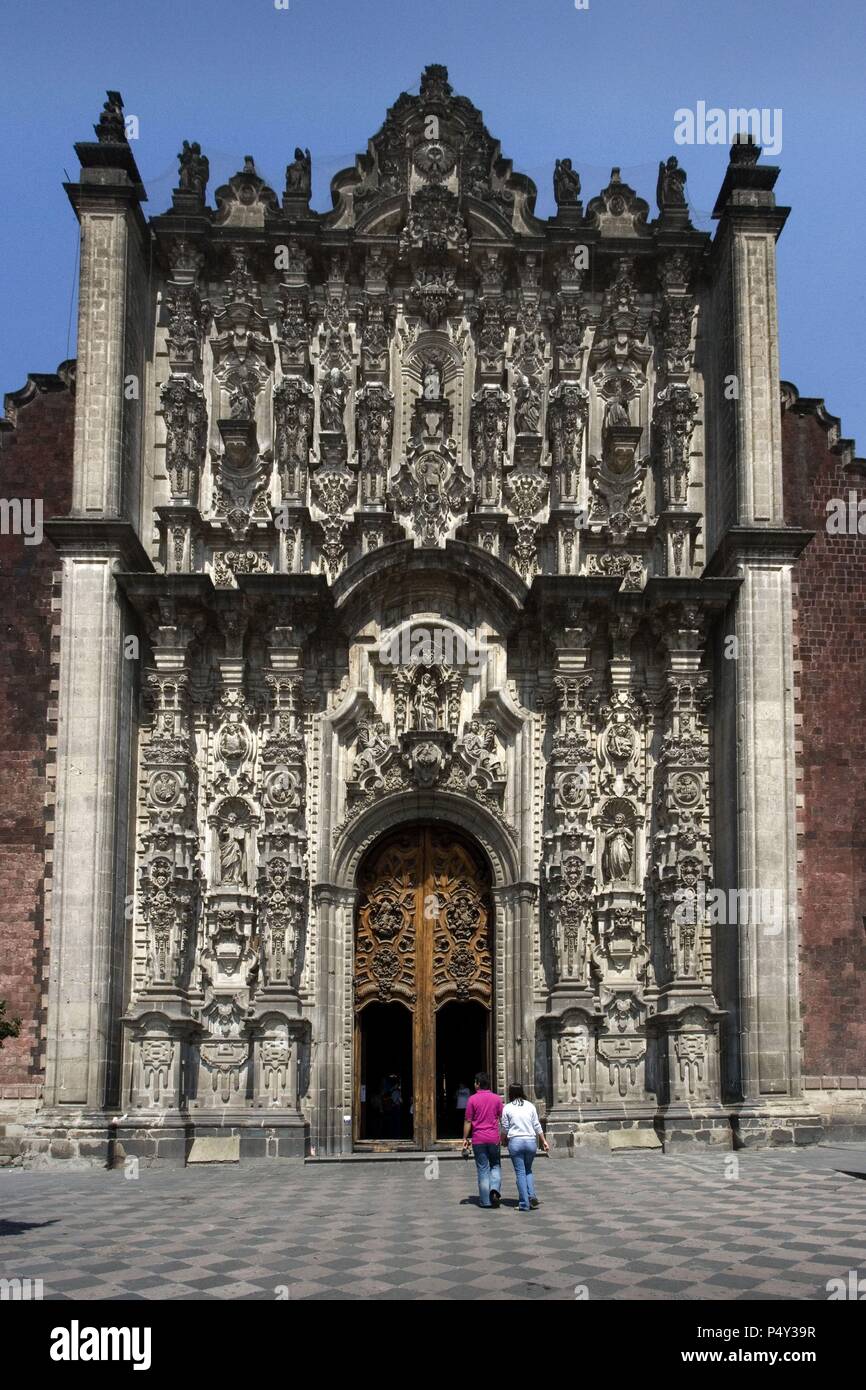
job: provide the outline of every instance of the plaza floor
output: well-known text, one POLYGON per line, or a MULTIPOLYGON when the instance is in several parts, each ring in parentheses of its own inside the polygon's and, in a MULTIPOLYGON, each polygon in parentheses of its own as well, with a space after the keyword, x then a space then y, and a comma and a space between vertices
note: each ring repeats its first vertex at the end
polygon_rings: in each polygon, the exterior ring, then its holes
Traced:
POLYGON ((134 1179, 119 1171, 0 1171, 0 1278, 42 1279, 45 1300, 362 1299, 827 1300, 829 1280, 866 1272, 866 1146, 840 1145, 792 1151, 619 1156, 536 1161, 540 1209, 519 1214, 510 1163, 503 1165, 503 1206, 490 1212, 477 1206, 473 1163, 461 1161, 207 1167, 172 1170, 141 1169, 134 1179))

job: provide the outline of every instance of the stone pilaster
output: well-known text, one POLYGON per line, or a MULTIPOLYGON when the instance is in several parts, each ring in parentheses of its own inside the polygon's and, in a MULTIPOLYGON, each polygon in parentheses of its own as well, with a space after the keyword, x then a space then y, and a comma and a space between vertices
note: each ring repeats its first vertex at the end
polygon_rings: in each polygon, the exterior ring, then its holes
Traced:
POLYGON ((126 901, 133 888, 128 862, 131 756, 137 661, 126 656, 123 639, 136 633, 114 575, 119 569, 146 568, 148 563, 127 526, 104 522, 93 536, 89 522, 56 521, 45 529, 63 557, 52 940, 48 1014, 46 1103, 96 1110, 115 1098, 118 1037, 126 931, 126 901))
MULTIPOLYGON (((788 212, 776 207, 773 189, 779 170, 757 165, 757 147, 733 145, 730 163, 714 213, 721 221, 715 245, 719 274, 728 281, 735 350, 735 501, 710 570, 742 579, 733 615, 732 679, 722 684, 735 709, 721 712, 720 775, 736 779, 736 797, 728 796, 729 808, 719 807, 723 844, 727 839, 725 890, 748 891, 752 904, 758 891, 774 910, 738 923, 738 1014, 729 1025, 728 1050, 738 1056, 739 1085, 745 1101, 759 1105, 772 1098, 795 1098, 800 1092, 799 1005, 798 1001, 793 676, 792 564, 807 538, 802 533, 783 531, 775 244, 788 212)), ((728 1070, 729 1090, 737 1084, 728 1070)))

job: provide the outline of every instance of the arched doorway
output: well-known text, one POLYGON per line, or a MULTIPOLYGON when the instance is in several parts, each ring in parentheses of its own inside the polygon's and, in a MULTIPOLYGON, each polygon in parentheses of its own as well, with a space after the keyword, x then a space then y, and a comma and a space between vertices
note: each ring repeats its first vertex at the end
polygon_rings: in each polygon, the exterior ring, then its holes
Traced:
POLYGON ((492 981, 492 919, 490 869, 478 848, 465 836, 443 825, 409 825, 375 844, 360 867, 354 947, 355 1080, 353 1138, 358 1147, 429 1147, 458 1140, 462 1133, 461 1093, 479 1069, 489 1069, 491 1058, 492 981))

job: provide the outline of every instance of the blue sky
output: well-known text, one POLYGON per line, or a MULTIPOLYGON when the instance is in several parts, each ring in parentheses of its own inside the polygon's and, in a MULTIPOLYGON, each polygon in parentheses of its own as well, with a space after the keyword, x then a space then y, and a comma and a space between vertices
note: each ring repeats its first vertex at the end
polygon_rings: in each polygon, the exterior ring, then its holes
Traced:
POLYGON ((858 0, 593 0, 582 11, 570 0, 292 0, 284 11, 269 0, 77 0, 65 5, 3 0, 0 43, 4 58, 0 115, 6 135, 0 213, 0 393, 23 386, 28 371, 52 371, 75 346, 75 324, 69 325, 78 229, 60 183, 78 172, 72 142, 89 138, 107 88, 118 88, 141 127, 133 148, 149 194, 146 213, 167 208, 182 139, 198 140, 211 160, 211 192, 250 155, 279 193, 296 143, 313 154, 315 207, 327 209, 329 178, 363 149, 401 89, 416 90, 424 65, 446 62, 455 88, 480 106, 504 153, 539 184, 539 215, 552 213, 551 176, 555 157, 570 155, 582 178, 584 202, 606 184, 613 164, 653 207, 658 160, 675 152, 686 169, 694 223, 706 229, 727 159, 723 146, 677 147, 674 111, 695 106, 782 108, 783 136, 777 197, 793 210, 779 247, 782 374, 807 395, 821 395, 866 453, 866 405, 864 401, 864 266, 866 107, 866 7, 858 0))

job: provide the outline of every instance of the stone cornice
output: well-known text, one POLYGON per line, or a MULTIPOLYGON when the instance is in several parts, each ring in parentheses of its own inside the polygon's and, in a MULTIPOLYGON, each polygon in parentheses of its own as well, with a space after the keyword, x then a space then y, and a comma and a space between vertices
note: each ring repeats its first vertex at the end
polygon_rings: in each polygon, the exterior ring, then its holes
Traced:
POLYGON ((620 591, 620 581, 615 579, 560 576, 539 576, 533 582, 531 600, 542 616, 555 610, 581 603, 592 605, 609 605, 615 611, 648 611, 677 602, 694 603, 703 608, 723 609, 742 582, 738 577, 707 575, 700 578, 651 577, 642 591, 620 591))
POLYGON ((136 569, 146 575, 153 572, 152 563, 131 523, 117 518, 60 517, 50 519, 45 524, 44 530, 47 537, 62 555, 80 559, 114 556, 128 569, 136 569))
POLYGON ((708 578, 730 574, 740 562, 770 561, 779 564, 794 563, 816 533, 810 530, 791 527, 746 527, 734 526, 727 531, 706 566, 705 574, 708 578))

